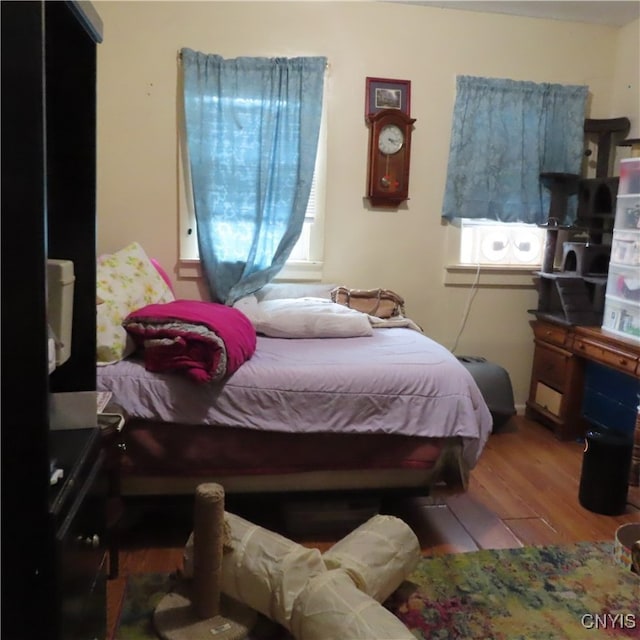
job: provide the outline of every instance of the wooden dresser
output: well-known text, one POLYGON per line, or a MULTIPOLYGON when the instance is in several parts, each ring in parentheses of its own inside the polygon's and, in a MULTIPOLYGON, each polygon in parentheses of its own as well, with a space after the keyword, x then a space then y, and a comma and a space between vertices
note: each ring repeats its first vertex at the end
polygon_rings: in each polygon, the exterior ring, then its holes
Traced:
POLYGON ((535 347, 529 397, 526 406, 526 415, 551 427, 558 438, 565 441, 583 436, 588 424, 582 414, 586 362, 595 362, 640 380, 640 343, 609 333, 598 328, 569 325, 545 318, 539 317, 530 323, 533 329, 535 347))

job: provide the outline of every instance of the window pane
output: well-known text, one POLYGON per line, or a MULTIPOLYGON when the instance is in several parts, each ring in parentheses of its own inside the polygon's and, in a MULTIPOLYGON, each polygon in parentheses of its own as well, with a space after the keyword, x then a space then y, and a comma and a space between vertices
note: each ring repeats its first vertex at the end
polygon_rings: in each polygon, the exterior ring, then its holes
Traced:
POLYGON ((311 219, 305 222, 299 239, 292 251, 288 260, 295 261, 305 261, 309 259, 310 245, 310 239, 312 223, 311 219))
POLYGON ((462 219, 461 223, 460 262, 464 264, 527 265, 532 266, 541 264, 545 235, 545 230, 535 225, 516 223, 502 223, 485 220, 474 220, 462 219))

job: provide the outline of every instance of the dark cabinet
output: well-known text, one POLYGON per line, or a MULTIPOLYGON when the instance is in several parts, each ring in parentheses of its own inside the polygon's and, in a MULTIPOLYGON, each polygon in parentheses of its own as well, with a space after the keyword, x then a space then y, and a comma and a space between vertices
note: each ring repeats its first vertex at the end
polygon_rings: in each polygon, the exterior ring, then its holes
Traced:
MULTIPOLYGON (((101 24, 90 3, 65 1, 1 1, 2 136, 1 267, 1 348, 2 544, 2 638, 8 640, 102 638, 103 630, 99 625, 76 636, 71 630, 64 597, 71 577, 68 551, 76 524, 98 517, 100 498, 93 499, 96 483, 66 484, 82 457, 100 476, 100 451, 82 446, 55 455, 66 459, 65 481, 71 502, 63 503, 76 506, 75 516, 59 523, 49 476, 52 451, 49 411, 51 392, 95 391, 95 340, 96 48, 101 36, 101 24), (50 376, 48 371, 46 258, 73 260, 76 279, 73 306, 73 335, 70 359, 50 376), (76 492, 85 487, 85 498, 79 500, 76 492)), ((79 430, 91 441, 96 429, 79 430)), ((91 564, 105 551, 97 550, 91 564)))
POLYGON ((52 628, 49 636, 66 640, 100 640, 106 636, 106 597, 107 557, 105 539, 106 490, 104 460, 101 435, 97 429, 53 430, 50 435, 50 451, 65 471, 65 477, 51 488, 50 499, 51 533, 53 540, 52 554, 56 579, 56 588, 49 601, 52 628))

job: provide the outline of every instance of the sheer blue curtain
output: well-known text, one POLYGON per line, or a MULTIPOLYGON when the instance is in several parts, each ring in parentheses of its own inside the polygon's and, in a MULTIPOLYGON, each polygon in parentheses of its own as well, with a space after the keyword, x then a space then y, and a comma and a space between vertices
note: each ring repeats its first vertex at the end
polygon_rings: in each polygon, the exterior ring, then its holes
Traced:
POLYGON ((184 48, 181 52, 182 58, 187 143, 200 256, 212 299, 228 304, 259 289, 276 275, 284 265, 301 232, 313 177, 322 109, 322 96, 326 61, 325 57, 275 58, 242 57, 229 59, 184 48))
MULTIPOLYGON (((547 221, 551 193, 541 184, 540 174, 544 172, 580 173, 584 144, 584 121, 588 86, 550 84, 465 76, 458 76, 448 167, 442 216, 450 221, 460 218, 483 218, 505 222, 520 222, 541 224, 547 221)), ((574 220, 577 200, 573 197, 565 223, 574 220)))

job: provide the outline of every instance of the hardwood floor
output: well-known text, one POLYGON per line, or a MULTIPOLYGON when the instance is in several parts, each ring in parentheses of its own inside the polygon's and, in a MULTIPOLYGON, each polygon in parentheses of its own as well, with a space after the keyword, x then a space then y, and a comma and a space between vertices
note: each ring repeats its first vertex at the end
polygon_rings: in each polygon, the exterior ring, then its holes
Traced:
MULTIPOLYGON (((504 548, 584 541, 613 540, 616 528, 626 522, 640 522, 640 487, 629 487, 627 511, 621 516, 599 515, 581 507, 578 497, 583 451, 582 443, 557 441, 549 429, 518 415, 502 431, 491 436, 478 464, 472 473, 468 491, 463 494, 452 494, 444 487, 436 487, 429 497, 404 498, 386 506, 385 512, 402 518, 414 529, 425 555, 472 551, 485 548, 504 548)), ((182 508, 173 509, 171 517, 165 510, 147 510, 130 516, 121 540, 119 577, 108 581, 108 638, 112 638, 128 574, 173 571, 181 566, 183 548, 192 527, 191 515, 188 503, 182 508)), ((275 510, 269 513, 270 503, 260 499, 261 507, 253 514, 250 505, 237 505, 235 512, 263 525, 278 530, 275 510)), ((326 550, 347 531, 317 535, 311 534, 294 536, 281 531, 299 543, 326 550)), ((227 500, 227 510, 233 510, 227 500)))

